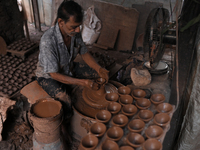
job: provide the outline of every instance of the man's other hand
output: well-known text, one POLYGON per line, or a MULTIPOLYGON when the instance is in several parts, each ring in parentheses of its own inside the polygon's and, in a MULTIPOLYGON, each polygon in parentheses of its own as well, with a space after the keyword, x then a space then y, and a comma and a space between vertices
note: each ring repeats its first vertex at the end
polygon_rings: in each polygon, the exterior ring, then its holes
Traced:
POLYGON ((109 78, 109 71, 104 68, 100 68, 98 73, 100 77, 106 79, 106 84, 108 82, 109 78))

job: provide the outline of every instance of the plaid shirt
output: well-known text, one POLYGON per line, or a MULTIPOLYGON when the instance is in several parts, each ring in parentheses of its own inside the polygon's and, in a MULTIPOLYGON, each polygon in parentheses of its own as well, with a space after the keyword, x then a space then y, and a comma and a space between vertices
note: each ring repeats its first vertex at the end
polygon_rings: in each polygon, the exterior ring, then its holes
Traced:
POLYGON ((50 74, 48 73, 59 73, 70 76, 73 76, 72 71, 71 71, 73 67, 73 61, 76 57, 78 53, 81 55, 86 53, 87 49, 83 41, 80 33, 77 34, 71 38, 71 43, 70 50, 68 50, 65 44, 59 28, 58 23, 56 23, 56 25, 48 30, 44 33, 41 39, 39 48, 40 50, 36 72, 36 76, 38 77, 51 78, 50 74))

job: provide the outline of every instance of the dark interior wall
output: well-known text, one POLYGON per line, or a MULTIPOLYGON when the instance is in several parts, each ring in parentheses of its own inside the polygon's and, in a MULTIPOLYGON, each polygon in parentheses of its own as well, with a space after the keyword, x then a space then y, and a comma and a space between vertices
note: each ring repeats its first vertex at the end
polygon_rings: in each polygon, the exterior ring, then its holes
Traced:
POLYGON ((22 16, 20 12, 17 4, 17 0, 0 0, 0 36, 2 36, 6 43, 9 44, 18 39, 24 37, 23 24, 22 16))

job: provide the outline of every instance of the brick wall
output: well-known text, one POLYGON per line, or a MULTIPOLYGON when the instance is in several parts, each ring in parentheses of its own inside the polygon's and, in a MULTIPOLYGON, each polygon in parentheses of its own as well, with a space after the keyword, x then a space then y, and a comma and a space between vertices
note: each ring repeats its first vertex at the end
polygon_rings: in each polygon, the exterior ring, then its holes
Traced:
POLYGON ((23 24, 23 22, 22 17, 17 4, 17 0, 0 0, 0 36, 2 36, 5 41, 6 41, 7 45, 20 38, 24 37, 23 24))

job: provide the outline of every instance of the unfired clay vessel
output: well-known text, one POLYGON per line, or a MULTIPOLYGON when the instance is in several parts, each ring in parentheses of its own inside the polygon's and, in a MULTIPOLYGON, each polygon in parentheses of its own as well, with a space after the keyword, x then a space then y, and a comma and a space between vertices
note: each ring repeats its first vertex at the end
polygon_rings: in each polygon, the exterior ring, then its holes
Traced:
POLYGON ((96 115, 95 117, 97 121, 104 123, 107 123, 111 118, 111 113, 107 110, 100 110, 96 115))
POLYGON ((110 113, 114 115, 115 114, 117 114, 121 109, 121 105, 117 102, 110 102, 107 107, 107 110, 111 112, 110 113))
POLYGON ((105 97, 106 100, 111 101, 117 101, 119 99, 119 95, 116 93, 107 93, 105 97))
POLYGON ((158 141, 158 140, 151 138, 149 139, 147 139, 144 143, 142 147, 143 147, 143 150, 162 150, 162 146, 161 142, 158 141))
POLYGON ((107 139, 102 143, 101 149, 102 147, 102 150, 119 150, 119 148, 118 144, 114 141, 107 139))
POLYGON ((145 140, 143 136, 140 134, 132 132, 130 132, 127 136, 127 143, 131 146, 135 148, 140 147, 142 144, 142 142, 143 144, 145 140))
POLYGON ((106 134, 108 139, 110 139, 114 141, 119 141, 122 137, 124 133, 122 128, 115 126, 113 126, 108 129, 106 134))
POLYGON ((165 96, 162 94, 153 94, 150 99, 153 104, 157 105, 165 101, 165 96))
POLYGON ((154 119, 154 123, 158 125, 164 127, 162 126, 167 126, 165 125, 169 124, 170 120, 170 116, 166 113, 159 113, 155 115, 154 119))
POLYGON ((144 121, 145 122, 146 122, 150 121, 153 117, 153 112, 149 110, 140 110, 138 114, 138 118, 144 121))
POLYGON ((106 132, 106 128, 105 124, 98 122, 93 124, 92 124, 90 128, 90 132, 97 137, 99 137, 104 136, 102 135, 106 132))
POLYGON ((135 149, 130 146, 122 146, 121 145, 120 150, 133 150, 135 149))
POLYGON ((128 125, 128 129, 132 132, 134 132, 138 133, 142 131, 144 129, 145 125, 144 121, 143 121, 140 119, 134 119, 130 121, 128 125))
POLYGON ((94 150, 98 144, 98 138, 95 136, 91 134, 90 134, 86 135, 86 136, 82 138, 79 148, 81 150, 94 150))
POLYGON ((160 113, 167 113, 168 114, 172 112, 173 110, 173 108, 171 104, 167 103, 163 103, 159 104, 156 108, 156 110, 160 113))
POLYGON ((126 86, 122 86, 118 88, 118 93, 120 94, 127 95, 131 93, 131 89, 128 87, 126 86))
POLYGON ((151 103, 148 99, 144 98, 139 98, 141 99, 137 99, 136 102, 136 106, 140 109, 146 109, 150 107, 151 105, 151 103))
POLYGON ((160 127, 156 125, 152 125, 150 126, 145 130, 145 134, 147 138, 152 138, 159 139, 161 137, 163 133, 163 129, 160 127))
POLYGON ((132 104, 133 102, 133 98, 129 95, 120 95, 119 102, 121 105, 132 104))
POLYGON ((120 127, 124 127, 128 122, 128 117, 122 114, 117 114, 119 115, 115 115, 112 119, 112 125, 120 127))
POLYGON ((137 107, 135 105, 131 104, 125 104, 127 105, 123 105, 123 106, 122 110, 121 110, 123 114, 129 117, 131 117, 137 113, 137 107))
POLYGON ((144 98, 146 96, 146 92, 144 90, 140 89, 134 89, 131 94, 132 95, 134 99, 144 98))

